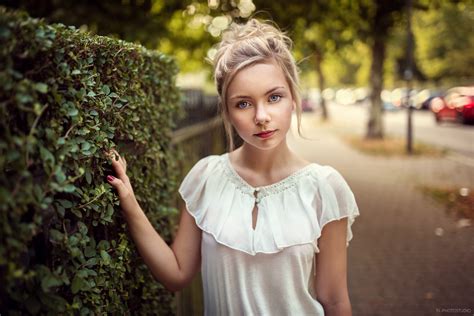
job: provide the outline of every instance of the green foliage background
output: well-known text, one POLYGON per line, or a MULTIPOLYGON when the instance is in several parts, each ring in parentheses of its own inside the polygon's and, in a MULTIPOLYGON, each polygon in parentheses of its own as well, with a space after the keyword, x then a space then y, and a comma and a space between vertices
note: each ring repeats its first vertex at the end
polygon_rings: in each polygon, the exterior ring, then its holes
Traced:
POLYGON ((174 82, 177 71, 174 61, 165 55, 147 50, 140 46, 101 36, 93 36, 62 25, 47 25, 43 21, 29 18, 26 14, 8 11, 0 7, 0 304, 0 314, 170 314, 173 310, 173 296, 154 280, 138 255, 129 237, 119 210, 117 197, 105 179, 112 169, 102 151, 113 147, 123 154, 129 163, 129 174, 135 189, 137 198, 154 226, 167 241, 171 237, 169 217, 177 211, 170 206, 177 183, 177 170, 170 144, 174 115, 178 110, 179 94, 174 82))

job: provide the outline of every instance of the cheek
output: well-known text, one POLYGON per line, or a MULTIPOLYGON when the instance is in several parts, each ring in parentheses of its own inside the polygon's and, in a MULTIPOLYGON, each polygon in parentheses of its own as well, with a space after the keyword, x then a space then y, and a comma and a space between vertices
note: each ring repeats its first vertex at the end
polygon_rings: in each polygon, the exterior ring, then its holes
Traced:
POLYGON ((283 116, 285 121, 290 121, 291 123, 291 119, 293 111, 293 106, 291 103, 288 107, 287 105, 283 110, 282 108, 282 118, 283 116))
POLYGON ((231 114, 230 112, 228 115, 228 116, 230 124, 236 129, 239 130, 242 126, 244 124, 244 120, 245 118, 240 115, 235 115, 235 113, 231 114))

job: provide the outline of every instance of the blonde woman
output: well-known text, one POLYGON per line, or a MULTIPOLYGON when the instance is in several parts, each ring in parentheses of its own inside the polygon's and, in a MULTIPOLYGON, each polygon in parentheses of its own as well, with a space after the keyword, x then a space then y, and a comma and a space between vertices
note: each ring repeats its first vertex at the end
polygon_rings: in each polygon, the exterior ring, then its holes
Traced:
POLYGON ((109 181, 117 190, 130 231, 142 257, 156 279, 171 291, 178 291, 188 284, 199 269, 202 271, 205 315, 352 315, 347 286, 347 247, 352 237, 351 226, 359 212, 353 193, 341 174, 332 167, 308 162, 289 149, 286 136, 290 128, 292 115, 295 111, 300 132, 301 110, 296 64, 290 52, 291 40, 272 25, 253 19, 242 25, 235 24, 224 34, 213 61, 220 113, 224 122, 230 149, 228 153, 206 157, 197 162, 182 182, 179 190, 185 206, 182 211, 178 231, 172 245, 168 246, 154 229, 135 199, 132 187, 126 173, 126 160, 120 157, 112 162, 118 178, 109 177, 109 181), (235 149, 231 139, 234 131, 243 139, 243 145, 235 149))

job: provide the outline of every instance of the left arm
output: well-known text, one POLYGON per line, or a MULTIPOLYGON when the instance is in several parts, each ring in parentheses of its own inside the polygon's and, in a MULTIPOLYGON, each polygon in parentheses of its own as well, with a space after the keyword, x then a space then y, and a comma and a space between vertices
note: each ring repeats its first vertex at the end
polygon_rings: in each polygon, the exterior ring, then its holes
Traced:
POLYGON ((352 316, 351 306, 347 286, 347 250, 346 246, 347 226, 347 218, 342 219, 329 222, 324 227, 318 242, 318 247, 320 252, 316 254, 316 269, 315 284, 317 296, 324 308, 326 315, 348 316, 352 316))

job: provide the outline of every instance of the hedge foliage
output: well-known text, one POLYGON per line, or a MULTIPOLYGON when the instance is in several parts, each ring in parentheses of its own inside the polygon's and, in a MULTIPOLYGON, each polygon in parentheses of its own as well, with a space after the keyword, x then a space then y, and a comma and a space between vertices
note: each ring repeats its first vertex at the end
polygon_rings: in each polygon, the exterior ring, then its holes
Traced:
POLYGON ((173 296, 154 280, 137 253, 120 212, 116 195, 105 179, 112 170, 103 151, 115 147, 128 159, 130 177, 140 203, 155 227, 168 242, 171 238, 169 214, 176 214, 173 197, 177 184, 177 170, 170 144, 174 118, 180 98, 174 82, 178 70, 172 59, 160 53, 147 50, 141 46, 105 37, 94 36, 63 25, 48 25, 44 21, 30 18, 23 13, 9 11, 0 7, 0 244, 0 314, 5 315, 28 314, 169 314, 173 312, 173 296))

